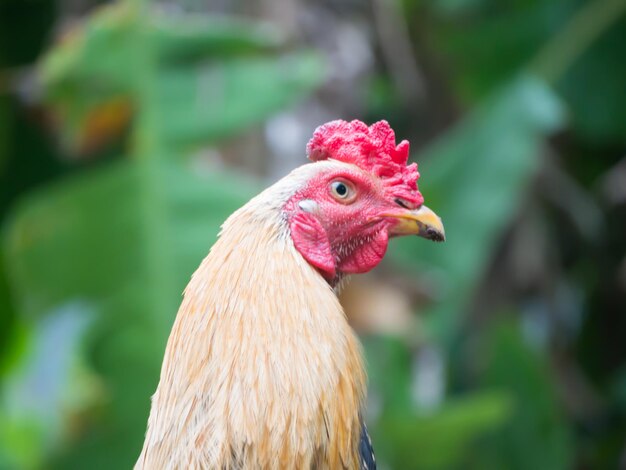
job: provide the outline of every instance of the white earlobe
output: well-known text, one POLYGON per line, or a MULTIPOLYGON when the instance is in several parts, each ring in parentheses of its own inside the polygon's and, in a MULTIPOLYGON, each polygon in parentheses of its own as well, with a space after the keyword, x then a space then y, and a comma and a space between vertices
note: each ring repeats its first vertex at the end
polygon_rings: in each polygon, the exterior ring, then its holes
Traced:
POLYGON ((308 213, 313 213, 317 212, 318 208, 319 208, 318 203, 310 199, 306 199, 299 202, 298 205, 302 210, 308 213))

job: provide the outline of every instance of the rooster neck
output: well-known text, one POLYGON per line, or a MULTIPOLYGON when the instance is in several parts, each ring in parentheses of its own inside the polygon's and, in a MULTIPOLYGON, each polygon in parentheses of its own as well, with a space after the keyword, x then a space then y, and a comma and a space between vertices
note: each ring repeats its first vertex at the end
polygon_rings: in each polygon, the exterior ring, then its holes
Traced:
POLYGON ((197 466, 204 468, 311 468, 350 468, 358 465, 357 452, 360 427, 359 417, 364 394, 365 382, 359 343, 348 324, 332 287, 295 249, 275 194, 266 191, 231 216, 224 226, 220 237, 189 282, 168 343, 158 389, 154 396, 146 442, 138 464, 152 462, 155 467, 197 466))

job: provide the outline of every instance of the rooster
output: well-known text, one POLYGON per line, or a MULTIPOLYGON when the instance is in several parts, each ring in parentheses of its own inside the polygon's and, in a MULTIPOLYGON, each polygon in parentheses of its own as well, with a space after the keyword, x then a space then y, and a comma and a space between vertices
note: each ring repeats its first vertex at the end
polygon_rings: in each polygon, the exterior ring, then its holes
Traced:
POLYGON ((360 344, 335 294, 346 275, 368 272, 382 260, 390 237, 415 234, 439 242, 445 238, 441 220, 425 206, 417 185, 417 164, 407 164, 409 144, 406 140, 396 145, 394 132, 384 120, 369 126, 357 121, 333 121, 319 127, 306 147, 311 162, 298 168, 248 202, 224 222, 219 238, 188 283, 166 348, 159 384, 153 398, 144 445, 135 469, 375 469, 376 462, 363 417, 366 382, 360 344))

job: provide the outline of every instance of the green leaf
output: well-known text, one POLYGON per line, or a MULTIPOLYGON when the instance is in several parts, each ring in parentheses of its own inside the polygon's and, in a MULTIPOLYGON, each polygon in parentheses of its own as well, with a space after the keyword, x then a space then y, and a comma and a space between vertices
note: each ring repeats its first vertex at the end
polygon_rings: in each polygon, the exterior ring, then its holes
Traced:
POLYGON ((381 460, 390 464, 392 468, 407 469, 462 468, 467 455, 480 436, 488 432, 501 427, 511 413, 511 400, 507 394, 498 392, 482 392, 450 400, 438 412, 425 416, 417 416, 409 414, 392 414, 384 417, 376 428, 376 432, 373 436, 377 444, 377 451, 381 460))
POLYGON ((145 25, 140 25, 136 12, 125 3, 117 3, 100 9, 44 56, 38 67, 38 75, 44 91, 44 101, 50 108, 61 135, 61 144, 66 152, 84 154, 97 150, 122 134, 129 124, 146 84, 138 80, 137 57, 145 53, 136 51, 144 39, 154 50, 157 109, 160 119, 158 132, 171 142, 184 145, 199 141, 204 142, 231 135, 265 118, 311 91, 322 80, 322 65, 320 57, 312 53, 276 56, 279 35, 267 26, 237 20, 198 15, 193 17, 178 15, 173 16, 152 12, 145 25), (147 38, 141 36, 142 26, 147 29, 147 38))
POLYGON ((264 119, 274 112, 291 104, 320 83, 322 76, 322 63, 316 54, 303 54, 278 58, 238 59, 209 63, 192 71, 184 68, 166 70, 158 77, 159 113, 159 131, 166 140, 177 143, 196 141, 210 141, 233 135, 248 126, 264 119))
POLYGON ((275 50, 283 43, 283 39, 276 29, 266 25, 238 19, 218 16, 214 17, 196 13, 192 15, 170 15, 156 12, 151 23, 152 33, 160 59, 166 63, 178 63, 182 61, 201 60, 207 56, 218 57, 248 56, 275 50))
POLYGON ((436 290, 437 299, 426 317, 430 322, 431 331, 446 342, 452 341, 462 318, 463 309, 480 279, 494 247, 503 231, 514 216, 530 180, 537 168, 543 139, 562 122, 562 113, 558 101, 542 83, 532 78, 521 78, 495 95, 456 128, 446 134, 435 144, 417 157, 422 178, 419 183, 427 205, 442 217, 446 230, 447 242, 438 245, 418 243, 413 240, 399 240, 390 245, 390 257, 403 266, 429 278, 436 290))
POLYGON ((414 407, 411 395, 411 379, 412 357, 411 352, 404 341, 395 337, 371 336, 362 338, 365 354, 368 372, 370 396, 376 396, 380 401, 379 405, 387 412, 400 412, 414 407))
POLYGON ((626 43, 626 18, 623 18, 593 44, 573 65, 558 82, 557 89, 569 106, 572 116, 572 125, 583 137, 592 142, 610 142, 623 143, 626 138, 626 93, 624 93, 624 78, 626 74, 626 63, 622 52, 614 45, 626 43))
POLYGON ((9 100, 4 96, 0 96, 0 178, 2 178, 4 169, 8 159, 8 155, 10 148, 10 142, 12 127, 12 120, 10 115, 9 100))
POLYGON ((532 470, 542 468, 558 470, 572 468, 574 451, 572 438, 561 402, 556 390, 551 370, 546 358, 531 349, 522 336, 518 325, 512 322, 498 324, 489 330, 482 342, 486 347, 483 355, 485 368, 482 374, 482 384, 487 387, 495 387, 509 392, 515 406, 511 418, 503 428, 486 442, 483 451, 483 458, 491 458, 496 464, 495 468, 504 468, 516 470, 532 470))
MULTIPOLYGON (((40 325, 60 306, 78 302, 94 315, 85 340, 86 362, 102 384, 103 392, 97 401, 65 415, 64 422, 81 431, 72 435, 73 445, 57 456, 56 468, 75 468, 88 461, 93 468, 130 468, 140 451, 148 415, 150 396, 156 387, 164 345, 184 287, 194 269, 209 250, 224 219, 253 194, 255 185, 230 175, 197 176, 178 163, 154 163, 148 167, 136 161, 125 160, 113 166, 75 177, 34 193, 21 203, 9 224, 4 244, 7 269, 17 304, 34 325, 40 325)), ((45 433, 56 433, 58 428, 44 425, 45 433)))
POLYGON ((60 42, 41 58, 38 68, 39 78, 48 96, 56 96, 60 93, 65 94, 70 93, 68 87, 72 85, 86 86, 94 89, 103 88, 129 91, 132 87, 131 76, 128 72, 133 65, 131 51, 135 33, 136 20, 133 10, 123 1, 101 8, 61 38, 60 42), (89 83, 95 79, 99 83, 89 83))
MULTIPOLYGON (((134 85, 130 72, 135 67, 135 52, 133 48, 142 33, 137 13, 128 3, 118 2, 100 8, 72 30, 41 59, 39 67, 40 78, 48 94, 55 95, 56 91, 68 84, 91 86, 96 90, 103 86, 130 91, 134 85), (96 80, 97 84, 91 84, 86 80, 96 80)), ((276 32, 267 26, 240 20, 199 15, 166 15, 153 9, 146 25, 149 38, 155 45, 157 57, 164 63, 179 63, 184 59, 214 57, 245 55, 272 51, 280 44, 280 38, 276 32)))
POLYGON ((15 340, 19 336, 16 331, 15 318, 16 314, 9 288, 9 279, 5 267, 3 252, 0 249, 0 378, 11 365, 15 359, 16 350, 15 340))
POLYGON ((626 95, 623 91, 623 79, 626 68, 621 49, 615 46, 626 41, 626 3, 622 0, 604 0, 593 2, 570 0, 509 2, 441 0, 437 2, 439 14, 431 24, 433 37, 432 42, 440 51, 452 70, 451 79, 460 95, 470 100, 484 97, 496 87, 503 85, 529 66, 534 68, 533 73, 553 81, 560 96, 571 109, 573 129, 592 142, 605 141, 622 142, 626 134, 626 95), (461 8, 446 8, 447 3, 461 8))
POLYGON ((450 76, 457 90, 464 97, 471 100, 484 97, 500 86, 515 78, 531 60, 537 52, 563 25, 576 9, 576 2, 569 0, 551 1, 500 2, 486 1, 468 3, 461 12, 440 8, 432 29, 433 43, 441 52, 444 58, 454 71, 450 76))

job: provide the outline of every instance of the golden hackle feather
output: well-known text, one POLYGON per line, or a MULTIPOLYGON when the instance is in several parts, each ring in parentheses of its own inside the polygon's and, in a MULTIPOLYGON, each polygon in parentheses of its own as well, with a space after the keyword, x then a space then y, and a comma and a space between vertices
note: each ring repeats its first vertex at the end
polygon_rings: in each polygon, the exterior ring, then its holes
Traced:
POLYGON ((158 388, 153 397, 146 439, 135 469, 327 469, 358 468, 359 417, 364 397, 365 382, 360 347, 331 286, 302 257, 293 246, 282 208, 284 204, 306 180, 322 169, 347 164, 335 162, 322 162, 301 167, 249 202, 226 221, 218 240, 193 276, 187 288, 167 345, 158 388))

